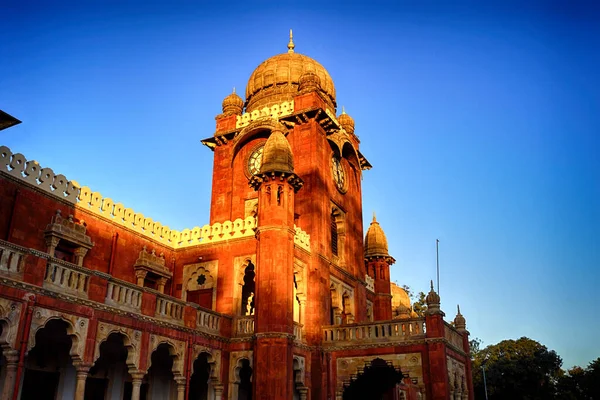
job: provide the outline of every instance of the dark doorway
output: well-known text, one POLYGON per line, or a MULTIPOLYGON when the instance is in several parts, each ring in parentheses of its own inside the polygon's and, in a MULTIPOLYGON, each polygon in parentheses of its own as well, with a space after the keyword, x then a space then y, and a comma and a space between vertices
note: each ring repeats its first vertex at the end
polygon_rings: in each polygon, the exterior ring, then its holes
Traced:
POLYGON ((190 391, 189 400, 204 400, 208 399, 208 393, 209 385, 208 385, 210 374, 210 366, 208 362, 208 356, 206 353, 202 353, 195 361, 193 365, 193 373, 191 377, 189 389, 190 391))
POLYGON ((401 383, 403 376, 402 372, 389 363, 379 358, 377 358, 371 362, 365 365, 364 369, 360 370, 356 376, 353 376, 349 383, 345 385, 345 389, 343 395, 343 400, 362 400, 366 399, 375 400, 395 400, 396 384, 401 383))
POLYGON ((252 400, 252 384, 251 379, 252 373, 252 369, 248 360, 245 359, 241 361, 241 368, 239 372, 240 381, 238 391, 238 400, 252 400))
POLYGON ((64 373, 67 367, 73 368, 69 352, 73 342, 67 333, 68 324, 64 321, 60 320, 50 320, 45 327, 36 332, 36 345, 29 353, 27 357, 27 365, 24 376, 21 395, 21 400, 54 400, 56 396, 60 377, 60 370, 64 373))

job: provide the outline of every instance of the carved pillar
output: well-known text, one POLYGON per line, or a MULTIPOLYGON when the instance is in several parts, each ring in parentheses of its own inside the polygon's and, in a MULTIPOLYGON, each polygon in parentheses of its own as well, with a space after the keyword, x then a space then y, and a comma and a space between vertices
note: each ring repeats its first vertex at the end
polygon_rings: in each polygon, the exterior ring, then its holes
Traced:
POLYGON ((86 381, 91 365, 82 363, 75 363, 76 373, 76 383, 74 400, 84 400, 85 391, 85 387, 86 381))
POLYGON ((185 400, 186 378, 177 378, 175 379, 177 386, 177 400, 185 400))
POLYGON ((307 400, 308 392, 308 388, 306 387, 300 387, 298 388, 299 396, 300 400, 307 400))
POLYGON ((157 289, 160 293, 164 293, 164 289, 167 282, 167 278, 163 277, 157 280, 157 289))
POLYGON ((47 236, 46 239, 47 253, 52 257, 56 256, 55 255, 55 250, 59 243, 60 239, 57 237, 51 236, 47 236))
POLYGON ((143 287, 144 285, 144 281, 146 277, 147 273, 147 271, 139 269, 135 271, 135 275, 137 280, 137 285, 143 287))
POLYGON ((213 385, 215 396, 215 400, 222 400, 223 390, 224 392, 224 386, 220 384, 216 385, 213 385))
POLYGON ((83 260, 88 251, 88 249, 83 247, 79 247, 74 250, 75 260, 77 265, 79 266, 83 266, 83 260))
POLYGON ((19 355, 17 350, 11 350, 5 351, 4 355, 7 361, 6 366, 6 373, 3 388, 1 399, 12 399, 15 386, 16 376, 17 366, 18 368, 19 355))
POLYGON ((132 377, 132 393, 131 400, 139 400, 140 398, 140 394, 142 382, 144 375, 144 373, 140 371, 136 372, 131 372, 130 374, 132 377))

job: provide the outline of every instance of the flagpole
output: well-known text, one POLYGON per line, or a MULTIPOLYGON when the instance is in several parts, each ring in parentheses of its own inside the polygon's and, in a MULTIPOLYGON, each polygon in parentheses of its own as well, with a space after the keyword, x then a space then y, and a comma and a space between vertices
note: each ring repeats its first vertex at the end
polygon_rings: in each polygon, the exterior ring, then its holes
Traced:
POLYGON ((436 257, 437 275, 437 292, 439 296, 440 294, 440 286, 439 267, 439 239, 436 239, 436 257))

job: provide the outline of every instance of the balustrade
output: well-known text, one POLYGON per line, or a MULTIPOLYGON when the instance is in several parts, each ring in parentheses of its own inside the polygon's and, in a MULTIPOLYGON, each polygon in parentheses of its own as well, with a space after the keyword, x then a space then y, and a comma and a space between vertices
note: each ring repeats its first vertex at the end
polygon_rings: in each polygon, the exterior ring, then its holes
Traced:
POLYGON ((374 342, 395 342, 404 341, 420 337, 424 337, 425 329, 425 318, 418 319, 386 321, 366 324, 357 324, 333 326, 323 328, 323 342, 325 345, 332 344, 339 342, 355 342, 359 341, 374 342))
POLYGON ((23 269, 23 263, 25 254, 27 251, 26 249, 20 250, 16 246, 7 244, 9 242, 0 241, 0 273, 4 274, 17 275, 22 275, 23 269))
POLYGON ((220 333, 221 320, 221 316, 217 314, 207 311, 199 309, 197 313, 197 327, 198 329, 216 333, 220 333))
POLYGON ((63 261, 53 260, 48 260, 43 287, 58 288, 62 291, 73 294, 78 296, 87 298, 88 294, 90 271, 72 264, 63 261))
POLYGON ((183 323, 183 312, 185 303, 158 293, 157 294, 156 307, 156 311, 155 315, 160 318, 172 320, 177 323, 183 323))
POLYGON ((235 335, 239 337, 244 336, 250 336, 254 334, 254 316, 245 316, 243 317, 237 317, 235 320, 235 335))
POLYGON ((111 279, 108 283, 106 299, 106 303, 119 307, 124 307, 139 311, 141 307, 142 295, 142 291, 130 284, 123 283, 119 283, 111 279))

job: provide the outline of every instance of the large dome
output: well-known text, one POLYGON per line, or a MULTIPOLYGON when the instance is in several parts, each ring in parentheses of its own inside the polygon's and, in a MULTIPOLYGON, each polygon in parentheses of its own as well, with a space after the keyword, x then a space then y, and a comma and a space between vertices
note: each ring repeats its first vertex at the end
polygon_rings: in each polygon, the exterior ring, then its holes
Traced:
POLYGON ((296 53, 290 48, 290 52, 276 55, 266 60, 259 65, 250 76, 246 89, 246 111, 250 112, 254 110, 291 100, 298 92, 299 80, 304 73, 311 72, 318 76, 320 80, 321 91, 328 105, 335 111, 336 105, 334 84, 327 70, 319 63, 310 57, 296 53))

